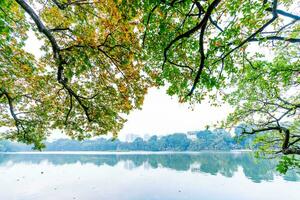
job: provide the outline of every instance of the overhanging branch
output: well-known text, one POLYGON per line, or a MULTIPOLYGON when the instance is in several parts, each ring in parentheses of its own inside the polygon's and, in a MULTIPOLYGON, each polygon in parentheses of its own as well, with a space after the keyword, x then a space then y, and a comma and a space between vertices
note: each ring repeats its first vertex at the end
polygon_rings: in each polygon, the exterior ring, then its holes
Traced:
POLYGON ((206 24, 209 17, 220 2, 222 0, 214 0, 210 6, 208 8, 202 20, 195 26, 191 29, 180 35, 179 35, 168 44, 164 50, 164 58, 163 67, 167 60, 167 54, 170 48, 178 41, 184 38, 188 38, 189 36, 193 34, 197 31, 205 24, 206 24))
POLYGON ((56 40, 52 34, 50 29, 47 29, 46 27, 32 8, 23 0, 16 0, 17 3, 24 9, 26 13, 28 13, 35 23, 38 28, 39 32, 40 32, 45 35, 50 42, 52 47, 53 52, 53 56, 58 66, 57 75, 57 81, 61 84, 63 85, 64 89, 66 89, 69 95, 73 96, 81 107, 83 109, 88 121, 91 122, 92 120, 89 114, 89 108, 85 105, 83 101, 77 93, 67 84, 68 80, 68 79, 64 77, 64 66, 62 65, 66 64, 65 60, 63 58, 60 53, 61 50, 56 40))

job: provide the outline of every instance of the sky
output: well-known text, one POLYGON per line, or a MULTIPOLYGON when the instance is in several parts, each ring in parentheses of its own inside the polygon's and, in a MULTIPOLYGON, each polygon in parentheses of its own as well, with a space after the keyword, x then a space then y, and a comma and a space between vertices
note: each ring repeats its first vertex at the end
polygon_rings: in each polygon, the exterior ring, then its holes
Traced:
POLYGON ((198 104, 192 107, 187 103, 183 104, 178 102, 178 98, 167 95, 164 88, 159 89, 155 88, 151 88, 146 96, 142 109, 133 111, 129 114, 127 122, 121 131, 119 136, 122 138, 129 134, 146 135, 144 134, 154 135, 152 134, 163 135, 178 132, 186 132, 204 129, 208 125, 213 126, 217 121, 224 120, 231 110, 230 106, 226 105, 219 107, 211 107, 208 102, 203 102, 202 104, 198 104))
MULTIPOLYGON (((211 127, 217 123, 217 122, 225 119, 232 109, 229 105, 223 105, 220 107, 211 107, 207 101, 192 107, 187 103, 179 103, 177 97, 172 97, 166 94, 165 88, 158 89, 156 88, 150 88, 145 98, 142 109, 138 110, 133 110, 130 114, 126 116, 127 120, 117 138, 124 141, 128 135, 140 136, 141 137, 156 135, 160 136, 175 133, 186 133, 190 131, 204 130, 207 125, 211 127)), ((67 137, 64 135, 60 134, 60 131, 55 131, 49 139, 50 141, 67 137)), ((111 137, 109 134, 107 138, 111 137)))

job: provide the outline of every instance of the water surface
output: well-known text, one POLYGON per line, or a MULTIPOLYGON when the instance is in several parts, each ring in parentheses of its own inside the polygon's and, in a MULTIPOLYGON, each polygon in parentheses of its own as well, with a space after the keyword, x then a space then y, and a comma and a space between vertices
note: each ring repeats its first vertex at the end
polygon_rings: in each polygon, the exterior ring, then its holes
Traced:
POLYGON ((213 200, 254 200, 276 199, 300 200, 300 175, 292 170, 283 176, 275 172, 276 160, 256 160, 251 152, 237 152, 233 153, 219 152, 184 153, 80 153, 61 153, 26 154, 14 153, 0 154, 0 199, 11 200, 49 200, 55 199, 110 200, 194 200, 198 199, 213 200))

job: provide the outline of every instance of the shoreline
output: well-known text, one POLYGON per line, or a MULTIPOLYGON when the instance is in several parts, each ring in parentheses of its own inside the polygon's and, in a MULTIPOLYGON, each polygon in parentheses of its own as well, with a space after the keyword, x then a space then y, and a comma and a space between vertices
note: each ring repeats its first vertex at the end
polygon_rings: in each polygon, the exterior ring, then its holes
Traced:
POLYGON ((229 151, 221 150, 213 150, 193 151, 44 151, 40 152, 34 151, 6 152, 0 152, 0 154, 33 154, 48 155, 46 154, 55 155, 59 155, 57 154, 64 155, 145 155, 166 154, 193 154, 212 153, 240 153, 253 152, 253 150, 246 149, 242 149, 240 150, 227 150, 229 151))

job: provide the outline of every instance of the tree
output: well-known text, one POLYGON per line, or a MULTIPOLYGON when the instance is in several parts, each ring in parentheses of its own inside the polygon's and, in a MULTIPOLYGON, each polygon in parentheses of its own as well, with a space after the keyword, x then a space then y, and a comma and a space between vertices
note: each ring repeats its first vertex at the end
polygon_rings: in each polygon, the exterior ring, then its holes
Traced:
POLYGON ((57 0, 46 1, 2 0, 0 4, 0 46, 1 50, 0 57, 0 111, 1 127, 5 128, 4 137, 29 144, 33 143, 38 150, 43 147, 42 141, 50 134, 51 130, 58 129, 62 131, 73 138, 82 139, 111 132, 115 137, 125 121, 124 114, 128 114, 130 110, 140 107, 150 82, 143 71, 143 63, 136 59, 141 48, 138 38, 140 25, 137 21, 139 15, 134 8, 135 1, 91 1, 81 0, 77 1, 57 0), (44 43, 41 50, 43 54, 40 59, 27 52, 24 46, 30 32, 34 32, 37 38, 44 43))
POLYGON ((179 95, 180 101, 199 102, 208 97, 213 105, 219 105, 225 102, 230 104, 235 110, 228 118, 224 125, 236 126, 241 123, 248 125, 242 130, 243 134, 259 135, 256 140, 260 145, 262 152, 281 155, 299 154, 299 93, 299 48, 300 38, 299 23, 300 19, 296 1, 290 0, 266 0, 240 1, 236 0, 188 1, 173 0, 171 1, 157 1, 147 4, 149 14, 145 19, 146 29, 143 39, 145 53, 144 57, 148 62, 147 66, 153 70, 152 76, 156 81, 157 85, 169 85, 167 93, 171 95, 179 95))
MULTIPOLYGON (((290 51, 282 50, 273 60, 273 62, 259 61, 249 62, 244 71, 238 74, 239 79, 235 83, 236 89, 225 95, 226 100, 235 106, 235 111, 227 118, 227 124, 232 125, 242 121, 246 124, 240 128, 242 135, 257 135, 254 141, 259 147, 260 151, 263 155, 268 154, 274 155, 283 154, 283 160, 296 158, 292 156, 287 157, 286 155, 292 155, 296 154, 300 155, 300 137, 299 132, 300 128, 299 119, 300 102, 299 83, 300 62, 298 53, 300 47, 290 48, 290 51)), ((300 166, 297 162, 290 162, 294 166, 300 166)))
POLYGON ((233 0, 225 1, 218 0, 210 1, 195 1, 191 0, 185 1, 173 0, 171 1, 152 1, 144 4, 149 13, 144 20, 147 28, 142 38, 145 52, 144 59, 147 60, 147 68, 151 68, 153 72, 152 76, 155 78, 158 85, 163 85, 167 82, 169 83, 168 94, 173 95, 178 95, 182 101, 190 100, 199 102, 205 97, 209 95, 211 99, 217 98, 216 90, 226 87, 237 71, 243 68, 243 64, 248 60, 252 53, 258 53, 263 46, 271 49, 274 43, 274 48, 281 49, 284 45, 287 49, 293 44, 300 43, 299 32, 299 24, 300 16, 283 10, 284 9, 288 10, 295 6, 295 1, 260 0, 246 1, 233 0), (252 43, 260 44, 257 48, 252 43))
POLYGON ((190 141, 185 134, 179 133, 175 133, 175 134, 164 136, 158 141, 159 146, 160 150, 169 150, 180 151, 184 151, 188 150, 189 144, 190 146, 190 141))

